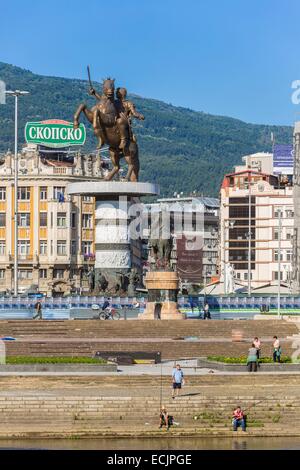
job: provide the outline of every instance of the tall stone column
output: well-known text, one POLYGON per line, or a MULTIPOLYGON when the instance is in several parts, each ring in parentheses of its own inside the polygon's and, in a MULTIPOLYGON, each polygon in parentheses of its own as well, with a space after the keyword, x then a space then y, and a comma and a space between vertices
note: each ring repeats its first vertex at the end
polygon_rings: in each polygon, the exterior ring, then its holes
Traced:
POLYGON ((96 202, 95 207, 95 283, 96 289, 99 285, 99 278, 104 276, 109 285, 107 289, 111 292, 117 291, 116 286, 122 282, 123 275, 128 274, 133 266, 132 259, 132 241, 130 231, 130 227, 131 217, 130 210, 133 204, 135 204, 140 196, 147 196, 159 194, 159 189, 157 185, 151 183, 133 182, 117 182, 113 181, 107 182, 97 182, 75 183, 69 184, 67 190, 69 195, 86 195, 95 197, 96 202))
POLYGON ((126 197, 114 198, 111 196, 108 200, 101 198, 96 200, 95 223, 95 246, 96 256, 95 261, 96 281, 98 278, 99 272, 114 276, 118 272, 126 274, 131 267, 131 256, 129 230, 128 232, 129 219, 128 212, 133 200, 126 197))

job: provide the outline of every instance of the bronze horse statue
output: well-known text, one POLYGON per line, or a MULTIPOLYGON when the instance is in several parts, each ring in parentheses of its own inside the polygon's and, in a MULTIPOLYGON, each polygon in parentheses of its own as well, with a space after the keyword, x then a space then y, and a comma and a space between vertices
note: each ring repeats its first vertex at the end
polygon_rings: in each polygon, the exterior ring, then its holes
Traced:
MULTIPOLYGON (((98 94, 91 85, 90 94, 95 96, 97 100, 96 105, 89 109, 85 103, 80 104, 74 115, 74 128, 79 127, 79 117, 82 112, 93 126, 94 132, 98 140, 98 148, 101 148, 106 143, 109 147, 109 152, 113 167, 112 171, 104 178, 109 181, 120 171, 120 160, 123 155, 128 165, 128 171, 126 177, 126 181, 138 181, 139 167, 139 160, 138 147, 134 136, 131 131, 130 115, 126 112, 124 104, 133 103, 120 99, 115 100, 115 90, 114 79, 108 78, 103 81, 103 95, 98 94), (128 141, 124 133, 124 129, 128 131, 128 141)), ((137 112, 137 115, 131 114, 139 119, 145 118, 137 112)))
POLYGON ((150 240, 151 252, 154 259, 154 268, 159 269, 157 270, 164 269, 171 270, 171 254, 173 247, 173 237, 170 232, 170 220, 168 215, 166 218, 164 208, 161 213, 157 219, 151 220, 150 236, 150 240))

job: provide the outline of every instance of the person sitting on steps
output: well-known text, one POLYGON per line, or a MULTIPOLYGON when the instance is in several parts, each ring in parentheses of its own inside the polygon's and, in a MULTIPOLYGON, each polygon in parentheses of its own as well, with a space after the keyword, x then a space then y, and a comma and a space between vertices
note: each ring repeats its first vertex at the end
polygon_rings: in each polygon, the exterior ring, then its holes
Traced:
POLYGON ((162 406, 160 414, 160 424, 159 429, 160 429, 164 426, 166 426, 167 432, 173 423, 173 417, 169 415, 165 407, 163 406, 162 406))
POLYGON ((233 427, 233 431, 237 431, 237 427, 241 426, 243 432, 246 432, 246 424, 244 414, 240 406, 238 406, 233 412, 233 418, 232 423, 233 427))

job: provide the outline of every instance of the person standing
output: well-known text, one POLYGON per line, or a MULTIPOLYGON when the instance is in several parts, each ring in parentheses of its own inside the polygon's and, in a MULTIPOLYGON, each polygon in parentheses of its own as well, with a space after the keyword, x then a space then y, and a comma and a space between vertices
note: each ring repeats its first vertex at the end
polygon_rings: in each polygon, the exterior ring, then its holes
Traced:
POLYGON ((273 360, 274 362, 278 361, 280 364, 281 353, 281 349, 280 342, 277 336, 274 336, 273 339, 274 339, 273 346, 273 360))
POLYGON ((251 372, 257 372, 257 359, 258 361, 257 354, 257 350, 253 342, 252 346, 249 349, 247 361, 248 371, 251 372))
POLYGON ((238 406, 233 412, 233 422, 232 420, 233 427, 233 431, 237 431, 237 427, 241 426, 242 427, 242 431, 246 432, 246 426, 244 414, 240 406, 238 406))
POLYGON ((172 394, 172 398, 175 399, 175 389, 176 391, 176 395, 178 398, 179 394, 179 390, 183 387, 181 386, 184 385, 184 377, 183 372, 180 366, 180 364, 176 364, 176 366, 173 370, 172 377, 173 385, 172 394))
POLYGON ((253 341, 253 344, 257 351, 257 359, 259 359, 260 358, 260 354, 261 342, 258 337, 255 337, 253 341))
POLYGON ((41 302, 37 301, 34 307, 34 308, 36 312, 36 313, 33 317, 33 319, 42 319, 42 307, 41 302))
POLYGON ((204 319, 211 319, 211 316, 209 308, 209 304, 206 302, 204 306, 204 319))

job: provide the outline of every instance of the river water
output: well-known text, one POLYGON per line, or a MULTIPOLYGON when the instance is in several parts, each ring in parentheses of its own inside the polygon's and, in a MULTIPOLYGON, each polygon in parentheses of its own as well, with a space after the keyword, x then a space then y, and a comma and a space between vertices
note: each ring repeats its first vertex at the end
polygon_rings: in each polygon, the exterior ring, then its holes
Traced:
POLYGON ((241 435, 232 438, 206 437, 176 438, 176 437, 146 438, 88 439, 76 439, 72 438, 68 439, 30 439, 0 440, 0 449, 34 449, 39 450, 43 449, 54 450, 300 450, 300 437, 265 438, 261 437, 244 437, 241 435))

